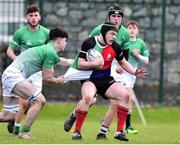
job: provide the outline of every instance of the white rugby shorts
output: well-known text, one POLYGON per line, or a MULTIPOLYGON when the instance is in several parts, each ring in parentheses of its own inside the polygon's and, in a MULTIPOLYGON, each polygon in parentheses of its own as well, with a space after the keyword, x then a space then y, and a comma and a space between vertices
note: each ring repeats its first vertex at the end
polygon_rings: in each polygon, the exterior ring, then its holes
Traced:
POLYGON ((12 90, 16 84, 20 83, 21 81, 25 80, 25 78, 22 72, 16 67, 12 65, 11 65, 3 72, 2 77, 2 84, 3 96, 10 97, 11 97, 16 95, 13 93, 12 94, 12 90))
POLYGON ((42 71, 38 71, 40 72, 37 72, 31 75, 27 80, 37 88, 38 88, 38 90, 42 91, 42 71))
MULTIPOLYGON (((12 65, 10 65, 4 72, 2 76, 2 82, 3 96, 12 97, 10 96, 15 96, 15 95, 13 92, 12 94, 12 90, 16 84, 20 83, 22 81, 26 80, 25 76, 21 70, 20 70, 16 67, 12 65)), ((30 76, 27 80, 32 84, 38 88, 38 90, 42 91, 42 71, 40 71, 30 76)))
POLYGON ((129 88, 133 88, 136 81, 136 76, 133 75, 129 73, 124 70, 125 71, 121 74, 117 73, 115 69, 116 69, 117 65, 113 65, 111 68, 111 75, 115 80, 117 82, 121 82, 125 87, 129 88))

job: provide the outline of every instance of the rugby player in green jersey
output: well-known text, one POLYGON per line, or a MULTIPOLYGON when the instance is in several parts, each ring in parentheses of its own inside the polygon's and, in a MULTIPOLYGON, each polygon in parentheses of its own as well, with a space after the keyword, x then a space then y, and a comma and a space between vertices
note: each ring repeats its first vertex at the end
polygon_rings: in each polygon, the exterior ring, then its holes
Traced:
MULTIPOLYGON (((145 45, 144 41, 139 38, 136 39, 137 36, 139 32, 138 28, 138 24, 130 21, 127 26, 128 26, 128 31, 130 34, 130 40, 128 45, 129 49, 128 54, 128 62, 136 69, 140 61, 147 63, 148 63, 148 60, 149 52, 146 45, 145 45), (132 41, 135 40, 137 41, 132 41)), ((129 103, 129 107, 130 109, 127 116, 126 121, 126 132, 129 134, 135 134, 139 132, 131 126, 130 121, 131 114, 132 110, 132 106, 133 102, 132 97, 134 97, 134 92, 132 88, 133 88, 136 78, 135 76, 130 74, 125 71, 124 70, 122 74, 119 74, 119 68, 117 68, 114 64, 111 70, 111 74, 115 80, 124 84, 128 91, 130 96, 129 103)), ((101 128, 98 135, 97 134, 97 139, 106 139, 106 132, 107 132, 110 125, 113 120, 114 116, 116 115, 117 105, 117 101, 113 100, 110 100, 111 102, 109 109, 104 118, 101 124, 101 128)), ((121 68, 120 71, 122 71, 121 68)))
MULTIPOLYGON (((22 52, 30 48, 43 45, 49 41, 49 30, 46 28, 40 25, 39 22, 41 20, 40 11, 39 7, 36 5, 30 5, 27 7, 26 14, 27 24, 24 26, 20 28, 14 33, 12 41, 11 41, 8 49, 7 50, 7 56, 13 60, 18 56, 15 54, 15 50, 18 49, 22 52)), ((21 98, 19 100, 19 109, 15 109, 19 111, 16 113, 15 122, 15 128, 14 125, 14 121, 8 123, 8 130, 11 134, 14 130, 14 134, 16 134, 16 136, 19 132, 21 119, 23 115, 29 104, 29 101, 21 98)), ((42 90, 42 72, 40 71, 30 76, 28 80, 33 84, 39 89, 42 90)), ((9 117, 11 114, 8 113, 9 117)), ((13 114, 12 118, 14 116, 13 114)))
MULTIPOLYGON (((8 49, 7 50, 7 56, 13 60, 17 57, 14 51, 19 48, 21 52, 22 52, 30 48, 43 45, 49 41, 49 30, 46 28, 40 25, 39 22, 41 19, 39 6, 33 4, 28 6, 26 12, 27 24, 24 26, 20 28, 14 33, 12 41, 11 41, 8 49)), ((10 121, 8 124, 8 130, 11 134, 13 132, 16 136, 19 132, 21 119, 24 113, 28 108, 29 104, 29 101, 22 98, 19 99, 19 104, 16 108, 12 108, 6 105, 6 107, 4 113, 0 113, 0 121, 6 122, 10 121), (15 119, 15 128, 14 125, 14 117, 15 119), (15 115, 15 111, 16 113, 17 111, 16 116, 15 115), (7 108, 11 108, 12 109, 7 109, 7 108)), ((36 86, 39 90, 42 90, 42 72, 40 71, 34 74, 33 74, 28 78, 29 82, 36 86)), ((61 64, 66 65, 71 65, 67 63, 72 63, 70 59, 61 58, 61 64)), ((6 103, 6 100, 4 100, 4 103, 6 103)))
POLYGON ((68 36, 66 32, 58 28, 55 28, 50 30, 49 36, 50 42, 44 45, 38 46, 39 47, 34 47, 23 52, 19 55, 16 58, 6 69, 3 73, 2 78, 3 94, 3 98, 6 102, 3 107, 4 107, 4 113, 7 109, 12 110, 18 106, 18 98, 14 97, 14 95, 18 95, 19 97, 32 102, 28 111, 24 126, 18 136, 18 137, 26 139, 30 139, 34 138, 31 133, 30 129, 33 123, 37 117, 42 108, 46 102, 44 95, 41 92, 36 86, 29 82, 28 78, 33 74, 37 72, 42 70, 42 80, 49 83, 61 84, 65 81, 63 76, 55 77, 54 76, 53 66, 61 61, 58 55, 58 52, 64 51, 67 44, 67 40, 68 36))
MULTIPOLYGON (((139 31, 139 23, 136 21, 131 20, 131 21, 128 22, 127 27, 127 28, 130 33, 129 49, 129 53, 128 62, 136 69, 141 62, 147 64, 149 61, 149 54, 150 56, 149 50, 146 44, 142 39, 138 37, 139 31)), ((138 130, 134 129, 131 125, 131 117, 134 99, 136 96, 133 89, 136 79, 136 77, 132 75, 125 71, 121 74, 122 79, 119 79, 125 86, 127 89, 130 95, 129 102, 129 112, 127 116, 125 129, 128 134, 134 134, 138 133, 138 130)), ((113 74, 114 78, 116 78, 117 74, 113 74)))

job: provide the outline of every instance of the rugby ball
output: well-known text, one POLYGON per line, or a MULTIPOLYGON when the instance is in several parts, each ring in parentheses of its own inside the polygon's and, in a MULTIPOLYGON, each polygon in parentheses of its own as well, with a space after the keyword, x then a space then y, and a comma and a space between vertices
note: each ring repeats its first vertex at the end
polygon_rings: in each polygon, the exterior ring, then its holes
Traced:
POLYGON ((103 58, 101 54, 98 50, 94 49, 89 49, 86 54, 87 61, 93 62, 93 60, 94 62, 96 57, 97 59, 97 57, 103 60, 103 58))

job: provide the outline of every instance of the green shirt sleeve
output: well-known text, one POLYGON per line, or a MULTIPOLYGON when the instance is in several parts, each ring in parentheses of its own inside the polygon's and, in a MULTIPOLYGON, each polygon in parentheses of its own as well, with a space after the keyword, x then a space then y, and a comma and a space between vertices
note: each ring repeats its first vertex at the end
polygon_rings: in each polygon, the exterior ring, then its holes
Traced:
POLYGON ((42 49, 46 51, 42 52, 44 53, 43 56, 44 56, 43 61, 43 67, 46 68, 50 68, 48 69, 54 68, 52 67, 60 61, 60 59, 57 53, 54 48, 54 45, 51 43, 47 43, 49 44, 45 45, 46 49, 42 49))
POLYGON ((144 50, 140 53, 144 56, 148 56, 147 57, 150 55, 149 50, 145 42, 142 40, 142 45, 143 49, 141 50, 144 50))
POLYGON ((17 30, 14 34, 11 42, 10 43, 9 47, 15 50, 18 46, 20 41, 20 37, 19 36, 21 35, 19 31, 17 30))
POLYGON ((129 32, 126 32, 124 36, 124 41, 122 45, 122 48, 125 50, 129 49, 129 44, 130 36, 129 32))
POLYGON ((60 59, 57 53, 56 52, 56 51, 49 50, 51 51, 47 50, 46 52, 46 56, 43 63, 43 67, 46 68, 50 68, 48 69, 54 68, 52 67, 56 64, 60 61, 60 59))

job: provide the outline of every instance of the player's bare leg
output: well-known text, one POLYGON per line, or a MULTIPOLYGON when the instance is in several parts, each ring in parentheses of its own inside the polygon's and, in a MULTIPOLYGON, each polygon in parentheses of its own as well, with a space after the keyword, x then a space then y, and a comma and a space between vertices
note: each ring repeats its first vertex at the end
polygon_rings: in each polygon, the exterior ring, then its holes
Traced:
POLYGON ((109 127, 111 123, 112 122, 115 115, 116 115, 117 109, 117 101, 115 100, 110 99, 110 104, 108 110, 105 115, 105 116, 101 122, 100 126, 101 125, 100 129, 99 134, 98 134, 96 139, 106 139, 106 134, 109 129, 109 127))
POLYGON ((14 127, 14 123, 15 115, 19 108, 19 99, 18 97, 10 96, 3 96, 3 110, 4 111, 0 112, 0 122, 8 122, 7 129, 9 133, 13 133, 14 127))
MULTIPOLYGON (((129 94, 127 90, 126 90, 122 84, 118 83, 114 83, 106 92, 106 96, 108 96, 113 99, 115 99, 118 107, 116 108, 118 109, 114 109, 115 113, 114 114, 110 114, 111 119, 107 118, 104 118, 104 121, 102 123, 101 129, 98 135, 97 134, 97 139, 106 139, 106 132, 108 131, 108 127, 110 126, 105 126, 104 123, 106 123, 106 125, 110 125, 110 122, 112 122, 113 116, 117 112, 118 121, 117 123, 117 127, 114 138, 120 140, 124 141, 128 141, 128 140, 123 132, 123 129, 125 121, 127 116, 129 105, 128 106, 129 94)), ((110 111, 112 111, 111 109, 110 111)), ((107 115, 106 117, 108 117, 107 115)))
POLYGON ((3 112, 0 112, 0 122, 7 122, 14 121, 15 117, 15 114, 18 108, 19 98, 13 97, 14 96, 10 97, 3 96, 3 112))
POLYGON ((116 105, 118 105, 116 100, 114 100, 110 99, 110 104, 107 112, 106 113, 102 123, 106 126, 109 127, 113 120, 115 115, 116 115, 117 109, 118 106, 116 105))
POLYGON ((44 96, 38 91, 36 87, 35 87, 27 81, 26 80, 19 83, 13 88, 13 92, 17 94, 18 96, 23 97, 27 97, 24 99, 29 99, 32 103, 32 104, 27 113, 27 115, 26 119, 25 124, 22 129, 21 134, 20 132, 19 137, 21 137, 25 139, 32 139, 33 137, 30 132, 30 129, 33 123, 37 117, 40 111, 44 105, 46 101, 45 100, 44 96))
POLYGON ((76 122, 74 132, 72 139, 75 140, 83 139, 82 138, 81 134, 80 132, 83 124, 87 115, 89 109, 90 103, 91 105, 92 100, 96 93, 96 88, 93 83, 88 81, 89 82, 84 82, 82 85, 81 90, 82 98, 79 102, 76 108, 76 122), (91 91, 86 91, 89 90, 91 91))
POLYGON ((133 97, 135 97, 134 92, 135 91, 131 88, 127 88, 128 91, 130 95, 129 102, 129 110, 128 115, 126 121, 126 128, 125 128, 127 133, 130 134, 137 134, 138 132, 138 130, 134 129, 131 125, 131 116, 133 107, 134 99, 133 97))
POLYGON ((29 103, 30 105, 29 101, 30 100, 28 100, 21 98, 19 100, 19 110, 16 114, 15 119, 15 123, 14 130, 13 134, 18 135, 20 131, 20 124, 23 116, 29 107, 29 103))
POLYGON ((12 113, 8 111, 2 111, 4 112, 0 112, 0 122, 8 122, 13 121, 15 117, 15 113, 12 113))
MULTIPOLYGON (((64 130, 67 132, 69 132, 72 128, 73 125, 76 120, 76 110, 73 110, 73 113, 72 111, 66 120, 64 124, 64 130)), ((94 97, 94 99, 93 97, 90 103, 89 107, 93 106, 96 102, 97 100, 98 99, 94 97)))

